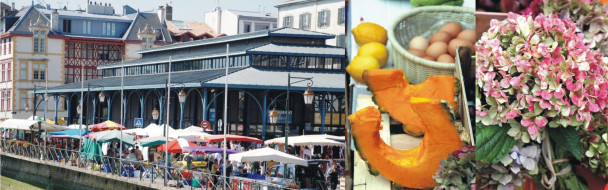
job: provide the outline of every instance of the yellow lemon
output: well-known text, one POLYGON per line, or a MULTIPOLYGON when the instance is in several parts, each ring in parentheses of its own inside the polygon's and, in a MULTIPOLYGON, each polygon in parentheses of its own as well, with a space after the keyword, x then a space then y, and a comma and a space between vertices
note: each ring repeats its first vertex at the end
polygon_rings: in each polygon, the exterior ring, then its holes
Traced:
POLYGON ((381 26, 377 24, 368 22, 364 22, 362 23, 361 23, 356 27, 352 29, 352 33, 355 39, 356 43, 360 46, 362 46, 367 43, 372 42, 377 42, 386 45, 388 39, 387 36, 387 31, 381 26))
POLYGON ((369 56, 356 56, 349 64, 346 68, 346 70, 351 76, 354 80, 360 83, 364 83, 363 79, 362 78, 363 72, 366 70, 374 69, 378 69, 380 68, 380 64, 378 62, 375 57, 369 56))
POLYGON ((378 62, 381 68, 385 66, 388 59, 388 55, 389 55, 387 48, 383 45, 377 42, 369 42, 371 43, 367 43, 359 48, 357 56, 371 56, 375 58, 378 62))

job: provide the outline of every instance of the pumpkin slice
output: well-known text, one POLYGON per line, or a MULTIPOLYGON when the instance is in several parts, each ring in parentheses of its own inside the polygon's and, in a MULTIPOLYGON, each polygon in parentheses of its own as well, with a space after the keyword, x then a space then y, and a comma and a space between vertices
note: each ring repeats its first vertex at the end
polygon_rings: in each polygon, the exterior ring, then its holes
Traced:
POLYGON ((377 70, 369 70, 363 73, 363 78, 369 89, 373 94, 373 99, 378 106, 380 110, 388 112, 392 117, 402 123, 404 131, 408 134, 414 136, 420 136, 424 134, 424 126, 420 117, 414 113, 409 101, 411 97, 418 97, 441 100, 445 100, 453 107, 457 108, 454 96, 458 93, 459 89, 458 81, 454 76, 444 75, 433 75, 423 82, 416 85, 409 84, 407 77, 403 74, 403 70, 395 69, 379 69, 377 70))
POLYGON ((451 121, 452 115, 449 111, 449 105, 446 101, 434 100, 423 98, 411 98, 411 104, 413 109, 420 117, 426 125, 425 134, 422 141, 418 147, 408 150, 398 150, 385 143, 380 137, 379 129, 382 129, 381 122, 381 115, 380 111, 372 106, 363 109, 353 114, 348 117, 351 122, 351 133, 354 139, 355 144, 361 158, 365 160, 369 167, 372 175, 380 174, 397 184, 404 187, 421 189, 426 188, 433 188, 436 184, 432 177, 437 170, 441 159, 447 159, 449 154, 459 149, 463 144, 456 130, 451 121))

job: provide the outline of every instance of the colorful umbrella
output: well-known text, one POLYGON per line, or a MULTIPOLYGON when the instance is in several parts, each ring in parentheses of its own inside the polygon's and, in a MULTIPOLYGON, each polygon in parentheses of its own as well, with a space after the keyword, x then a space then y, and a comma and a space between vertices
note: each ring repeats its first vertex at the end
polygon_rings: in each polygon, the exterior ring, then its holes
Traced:
MULTIPOLYGON (((168 152, 171 153, 179 153, 183 152, 183 148, 189 146, 197 146, 197 145, 182 138, 178 138, 168 143, 168 152)), ((160 152, 164 152, 165 150, 165 144, 164 144, 160 146, 156 149, 160 152)))
POLYGON ((125 127, 110 120, 104 122, 96 124, 91 128, 91 131, 102 131, 120 129, 118 130, 123 130, 127 129, 125 127))
POLYGON ((49 135, 52 139, 53 136, 62 135, 78 135, 80 133, 83 137, 87 132, 84 130, 73 129, 70 129, 61 131, 54 132, 50 132, 49 135))
POLYGON ((166 138, 161 136, 157 136, 153 137, 149 137, 137 140, 140 146, 145 147, 154 146, 164 144, 166 143, 166 138))
MULTIPOLYGON (((202 152, 207 154, 208 153, 223 153, 223 148, 214 147, 208 146, 190 146, 183 149, 186 151, 188 151, 193 153, 202 152)), ((230 154, 239 153, 240 151, 228 149, 226 151, 227 154, 230 154)))
POLYGON ((122 138, 122 140, 123 144, 126 144, 130 146, 134 145, 134 137, 121 131, 113 130, 109 130, 111 131, 105 131, 90 133, 85 136, 92 139, 97 143, 116 142, 120 142, 122 138))
MULTIPOLYGON (((243 141, 261 143, 259 144, 263 143, 262 140, 252 137, 243 136, 237 135, 226 135, 226 140, 229 141, 243 141)), ((206 135, 208 136, 203 136, 199 137, 210 143, 219 142, 223 141, 224 139, 224 135, 206 135)))

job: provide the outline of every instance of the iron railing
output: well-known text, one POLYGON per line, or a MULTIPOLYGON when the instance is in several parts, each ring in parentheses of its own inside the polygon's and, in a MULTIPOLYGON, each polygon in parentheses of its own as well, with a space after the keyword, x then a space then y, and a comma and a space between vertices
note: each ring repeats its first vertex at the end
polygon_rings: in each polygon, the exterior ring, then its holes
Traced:
POLYGON ((291 189, 287 187, 261 180, 254 180, 242 177, 227 177, 224 179, 221 175, 217 175, 207 172, 200 172, 192 170, 188 170, 180 167, 172 166, 165 168, 164 163, 154 163, 121 159, 117 157, 104 156, 97 155, 92 158, 87 157, 84 153, 63 148, 58 148, 51 146, 43 146, 25 143, 21 141, 2 140, 0 144, 0 149, 3 153, 8 154, 42 160, 56 162, 71 167, 77 167, 83 169, 124 177, 128 179, 137 179, 141 181, 148 181, 152 184, 158 183, 158 184, 171 187, 195 189, 223 189, 223 183, 226 183, 226 188, 232 190, 257 190, 268 189, 266 190, 291 189), (167 181, 163 180, 166 175, 167 181))

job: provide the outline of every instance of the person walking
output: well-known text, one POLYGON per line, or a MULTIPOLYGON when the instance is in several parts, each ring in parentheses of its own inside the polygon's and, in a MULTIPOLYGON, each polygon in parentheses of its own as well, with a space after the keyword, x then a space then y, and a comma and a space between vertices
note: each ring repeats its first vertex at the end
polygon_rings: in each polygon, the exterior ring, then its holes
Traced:
POLYGON ((340 165, 336 163, 333 163, 333 165, 329 173, 329 176, 328 176, 330 184, 330 189, 332 190, 336 190, 339 183, 339 176, 341 172, 340 169, 340 165))

